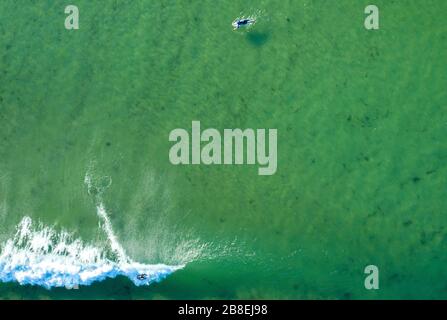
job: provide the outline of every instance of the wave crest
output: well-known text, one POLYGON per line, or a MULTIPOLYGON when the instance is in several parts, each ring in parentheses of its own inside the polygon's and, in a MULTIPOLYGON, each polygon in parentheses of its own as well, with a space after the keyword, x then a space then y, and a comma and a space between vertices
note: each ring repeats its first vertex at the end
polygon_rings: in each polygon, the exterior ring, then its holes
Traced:
POLYGON ((108 238, 111 250, 117 258, 113 259, 108 257, 108 252, 98 247, 86 243, 64 230, 57 232, 54 228, 34 223, 30 217, 24 217, 18 225, 15 235, 3 244, 0 253, 0 282, 17 282, 22 285, 38 285, 46 288, 57 287, 63 287, 72 288, 81 285, 89 285, 94 282, 125 275, 137 286, 148 285, 162 280, 175 271, 181 269, 184 265, 170 266, 162 264, 144 264, 135 262, 128 257, 114 234, 104 206, 101 202, 97 207, 97 212, 102 221, 102 226, 108 238))

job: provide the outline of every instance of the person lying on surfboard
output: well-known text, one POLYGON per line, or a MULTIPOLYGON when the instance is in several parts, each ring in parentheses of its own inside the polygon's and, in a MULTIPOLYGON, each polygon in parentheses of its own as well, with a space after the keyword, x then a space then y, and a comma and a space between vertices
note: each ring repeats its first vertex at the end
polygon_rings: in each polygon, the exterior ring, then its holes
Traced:
POLYGON ((238 18, 234 21, 233 21, 232 25, 234 29, 234 30, 239 29, 243 27, 247 27, 255 24, 256 23, 256 19, 250 17, 246 18, 242 17, 243 18, 238 18))
POLYGON ((137 279, 140 280, 145 280, 147 277, 147 275, 143 273, 144 274, 141 274, 137 275, 137 279))

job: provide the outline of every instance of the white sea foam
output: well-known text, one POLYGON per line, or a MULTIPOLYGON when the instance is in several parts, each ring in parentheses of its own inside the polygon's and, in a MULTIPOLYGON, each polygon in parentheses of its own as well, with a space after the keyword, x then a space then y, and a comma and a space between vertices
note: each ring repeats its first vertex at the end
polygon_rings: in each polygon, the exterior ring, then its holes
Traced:
MULTIPOLYGON (((152 265, 135 262, 128 258, 115 237, 109 238, 116 243, 110 243, 111 250, 117 254, 117 259, 107 258, 107 251, 89 244, 85 244, 82 240, 76 239, 66 231, 56 232, 53 228, 34 223, 29 217, 24 217, 17 227, 17 231, 14 237, 6 241, 2 246, 0 257, 0 281, 7 282, 15 281, 23 285, 27 284, 38 285, 48 288, 55 287, 75 287, 79 285, 89 285, 94 282, 118 276, 127 276, 136 286, 145 285, 160 281, 183 266, 169 266, 161 264, 152 265)), ((98 211, 105 215, 104 207, 98 207, 98 211)))
MULTIPOLYGON (((108 242, 106 246, 97 246, 85 243, 66 231, 58 231, 54 228, 35 222, 29 217, 24 217, 18 225, 15 235, 0 246, 0 282, 17 282, 22 285, 39 285, 47 288, 56 287, 63 287, 72 288, 81 285, 89 285, 95 282, 119 276, 126 276, 137 286, 148 285, 154 282, 159 282, 175 271, 184 267, 184 265, 171 266, 162 264, 145 264, 136 262, 129 258, 114 232, 104 205, 97 195, 97 214, 108 242)), ((91 179, 87 174, 85 182, 88 188, 92 188, 91 179)))

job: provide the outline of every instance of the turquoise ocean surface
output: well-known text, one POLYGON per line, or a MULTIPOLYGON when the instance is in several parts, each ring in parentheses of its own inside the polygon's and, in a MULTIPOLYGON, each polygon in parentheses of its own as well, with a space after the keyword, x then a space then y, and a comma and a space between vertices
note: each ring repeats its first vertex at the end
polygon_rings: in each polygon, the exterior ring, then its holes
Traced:
POLYGON ((447 299, 447 23, 447 2, 443 0, 349 1, 310 0, 180 1, 168 0, 52 1, 0 1, 0 299, 433 299, 447 299), (203 128, 278 129, 278 169, 274 175, 260 176, 256 165, 171 165, 169 133, 177 127, 191 131, 191 121, 200 121, 203 128), (364 9, 371 1, 380 8, 380 30, 366 30, 364 9), (80 8, 80 30, 66 30, 64 8, 71 3, 80 8), (366 290, 364 268, 372 264, 380 269, 380 290, 366 290), (233 30, 231 23, 241 15, 255 15, 258 22, 248 30, 233 30))

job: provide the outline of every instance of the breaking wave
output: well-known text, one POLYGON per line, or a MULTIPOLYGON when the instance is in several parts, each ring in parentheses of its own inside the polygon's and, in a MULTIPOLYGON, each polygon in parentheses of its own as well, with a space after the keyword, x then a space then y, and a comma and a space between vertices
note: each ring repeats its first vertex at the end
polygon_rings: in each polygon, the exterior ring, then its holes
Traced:
MULTIPOLYGON (((184 265, 171 266, 162 264, 145 264, 136 262, 129 258, 115 235, 104 205, 97 194, 97 201, 96 212, 100 221, 101 228, 107 237, 107 247, 100 247, 86 243, 64 230, 58 231, 51 227, 35 222, 29 217, 24 217, 18 225, 15 235, 1 245, 0 258, 0 282, 17 282, 22 285, 37 285, 47 288, 58 287, 75 288, 118 276, 124 276, 128 278, 137 286, 146 285, 161 281, 174 272, 184 267, 184 265)), ((85 182, 90 193, 93 185, 90 176, 86 175, 85 182)))

